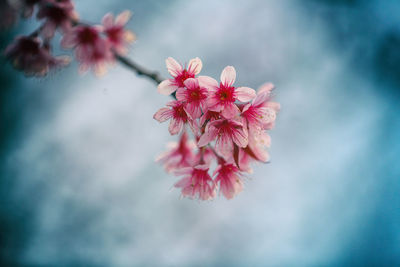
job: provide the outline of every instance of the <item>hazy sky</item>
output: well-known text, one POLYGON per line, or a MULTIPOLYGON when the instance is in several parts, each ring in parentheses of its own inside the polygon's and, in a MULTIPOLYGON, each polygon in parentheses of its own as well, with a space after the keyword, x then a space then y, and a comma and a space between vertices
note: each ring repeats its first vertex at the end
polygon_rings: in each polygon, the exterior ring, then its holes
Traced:
POLYGON ((135 14, 128 26, 139 36, 129 56, 149 68, 159 70, 167 78, 164 60, 170 55, 184 63, 197 56, 203 60, 203 74, 218 77, 225 65, 234 65, 238 73, 237 85, 256 88, 268 80, 276 84, 276 99, 282 106, 272 133, 271 163, 254 166, 255 172, 246 179, 245 190, 233 200, 218 198, 211 202, 200 202, 179 198, 179 191, 170 189, 177 178, 165 173, 153 160, 174 137, 169 135, 166 124, 160 124, 151 118, 154 114, 169 98, 158 94, 155 85, 117 65, 101 80, 90 74, 82 77, 77 74, 76 64, 43 80, 19 79, 16 104, 21 105, 23 126, 15 138, 5 161, 3 175, 14 182, 12 198, 30 211, 26 242, 18 259, 25 264, 66 265, 77 263, 88 265, 141 266, 223 265, 244 266, 335 266, 400 263, 400 249, 399 144, 397 139, 400 133, 398 90, 392 83, 380 83, 373 77, 377 70, 368 63, 378 49, 385 33, 400 23, 396 12, 386 10, 400 9, 396 1, 387 1, 387 7, 378 1, 349 5, 333 5, 316 1, 172 1, 167 4, 163 1, 134 2, 133 1, 77 1, 77 11, 89 21, 99 21, 108 10, 118 12, 129 8, 135 14))

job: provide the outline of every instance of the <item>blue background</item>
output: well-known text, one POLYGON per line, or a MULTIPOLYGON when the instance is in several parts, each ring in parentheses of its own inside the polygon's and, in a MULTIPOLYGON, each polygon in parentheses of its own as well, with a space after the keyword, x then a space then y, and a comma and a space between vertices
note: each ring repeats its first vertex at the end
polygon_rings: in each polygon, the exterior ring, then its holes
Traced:
MULTIPOLYGON (((127 26, 139 36, 128 56, 167 77, 164 61, 169 55, 184 63, 197 56, 203 60, 203 74, 218 77, 225 65, 233 65, 238 72, 236 85, 256 88, 268 80, 276 85, 275 98, 282 106, 275 128, 272 132, 271 163, 256 165, 253 174, 246 178, 245 190, 233 200, 217 199, 211 202, 200 202, 179 198, 179 190, 170 190, 176 178, 167 174, 153 161, 167 143, 176 139, 168 134, 167 126, 152 119, 153 114, 168 101, 168 97, 157 94, 155 84, 117 65, 100 79, 91 74, 79 76, 76 63, 42 79, 29 79, 13 70, 1 57, 0 226, 0 257, 5 264, 57 266, 62 265, 109 266, 400 266, 400 260, 400 30, 400 4, 397 0, 351 1, 282 0, 270 1, 112 1, 76 1, 77 12, 87 21, 99 22, 107 11, 118 13, 128 8, 135 13, 127 26)), ((27 34, 38 26, 32 21, 20 23, 14 30, 1 34, 2 49, 18 32, 27 34)))

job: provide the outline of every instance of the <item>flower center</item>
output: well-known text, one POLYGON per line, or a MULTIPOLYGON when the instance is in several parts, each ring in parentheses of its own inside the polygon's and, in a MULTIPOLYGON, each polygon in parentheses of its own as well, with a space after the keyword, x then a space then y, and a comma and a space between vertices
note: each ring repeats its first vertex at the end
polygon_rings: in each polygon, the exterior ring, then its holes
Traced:
POLYGON ((122 39, 122 36, 123 32, 121 27, 112 27, 108 29, 107 28, 106 33, 107 35, 110 40, 115 43, 119 43, 120 39, 122 39))
POLYGON ((189 73, 186 69, 184 69, 181 74, 178 75, 175 79, 176 82, 179 87, 184 87, 184 81, 189 78, 194 78, 194 74, 189 73))
POLYGON ((98 34, 96 30, 92 29, 89 27, 84 27, 78 34, 78 38, 80 43, 83 44, 93 44, 98 38, 98 34))
POLYGON ((185 123, 187 120, 187 115, 183 107, 183 105, 178 106, 174 107, 175 115, 175 117, 181 118, 185 123))
POLYGON ((68 19, 68 16, 65 9, 63 8, 58 7, 54 6, 48 6, 50 7, 46 7, 45 14, 46 12, 46 15, 50 20, 59 25, 60 24, 64 21, 68 19))
POLYGON ((33 54, 35 55, 39 53, 40 49, 40 45, 38 41, 25 37, 23 39, 22 37, 19 43, 20 49, 22 51, 23 51, 28 54, 33 54))
POLYGON ((220 87, 220 89, 218 93, 218 97, 221 101, 228 102, 233 102, 235 101, 234 90, 236 88, 232 87, 225 87, 221 82, 220 87))

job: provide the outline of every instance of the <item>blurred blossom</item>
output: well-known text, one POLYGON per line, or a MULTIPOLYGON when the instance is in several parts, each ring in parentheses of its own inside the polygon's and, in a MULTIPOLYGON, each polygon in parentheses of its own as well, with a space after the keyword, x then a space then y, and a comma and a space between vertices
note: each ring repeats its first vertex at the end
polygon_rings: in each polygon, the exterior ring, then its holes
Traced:
POLYGON ((102 22, 107 39, 110 43, 112 47, 118 54, 123 55, 127 54, 128 50, 128 45, 136 39, 134 33, 125 27, 131 16, 130 11, 125 11, 120 14, 114 19, 114 17, 110 12, 103 17, 102 22))
POLYGON ((75 26, 63 36, 61 43, 63 47, 69 49, 74 48, 76 60, 80 63, 80 73, 86 73, 91 67, 96 74, 100 76, 106 73, 108 65, 113 62, 114 58, 110 47, 110 43, 101 36, 102 28, 98 26, 75 26))
POLYGON ((50 47, 46 44, 42 44, 42 42, 38 37, 34 37, 18 36, 6 49, 4 53, 6 57, 10 60, 15 68, 24 72, 28 76, 43 76, 47 74, 50 70, 67 65, 69 62, 69 57, 65 56, 61 56, 55 57, 51 55, 50 47))
POLYGON ((60 27, 65 34, 67 32, 71 29, 73 21, 78 21, 78 15, 75 10, 73 2, 68 0, 60 1, 53 0, 49 0, 40 7, 36 17, 40 20, 44 20, 44 23, 42 27, 41 34, 46 38, 52 38, 57 28, 60 27))

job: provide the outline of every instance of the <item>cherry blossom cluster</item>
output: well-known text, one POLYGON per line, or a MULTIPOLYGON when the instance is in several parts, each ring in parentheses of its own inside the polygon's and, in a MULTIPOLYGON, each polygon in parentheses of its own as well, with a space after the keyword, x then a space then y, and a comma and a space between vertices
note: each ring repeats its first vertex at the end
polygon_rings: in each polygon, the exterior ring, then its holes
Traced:
POLYGON ((17 36, 13 42, 5 49, 5 55, 12 63, 15 68, 23 72, 28 76, 45 76, 50 70, 67 65, 70 61, 69 56, 53 56, 51 44, 57 30, 62 34, 61 45, 64 49, 74 49, 75 58, 80 64, 80 72, 84 73, 92 68, 97 75, 101 75, 105 73, 108 65, 113 64, 117 55, 126 55, 129 44, 135 40, 135 35, 130 31, 123 28, 130 18, 131 14, 129 11, 125 11, 115 17, 110 13, 106 14, 102 20, 102 25, 89 25, 80 22, 72 0, 1 0, 0 9, 1 14, 0 27, 5 28, 12 26, 17 20, 19 13, 24 18, 32 17, 36 12, 36 18, 41 24, 39 28, 30 35, 22 36, 17 36))
POLYGON ((166 60, 167 69, 172 78, 165 80, 159 84, 158 90, 161 94, 174 96, 176 100, 171 101, 154 114, 154 119, 160 122, 170 121, 169 126, 169 131, 171 135, 181 134, 178 143, 171 144, 168 151, 159 156, 158 161, 163 164, 167 172, 183 177, 173 186, 181 189, 182 196, 202 200, 210 200, 215 198, 218 190, 229 200, 243 190, 243 183, 244 173, 252 173, 250 164, 254 162, 266 162, 270 159, 266 149, 270 146, 270 138, 266 131, 273 128, 277 112, 281 109, 279 104, 271 101, 273 85, 269 83, 264 84, 256 91, 248 87, 236 87, 234 83, 236 79, 236 72, 233 66, 228 66, 222 71, 219 82, 209 76, 199 76, 202 66, 202 61, 198 58, 192 59, 185 68, 171 57, 166 60), (188 128, 195 140, 189 140, 188 128), (213 166, 217 166, 211 175, 210 170, 213 166))

